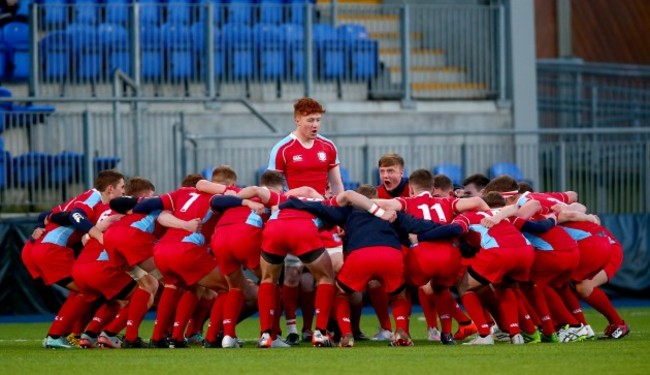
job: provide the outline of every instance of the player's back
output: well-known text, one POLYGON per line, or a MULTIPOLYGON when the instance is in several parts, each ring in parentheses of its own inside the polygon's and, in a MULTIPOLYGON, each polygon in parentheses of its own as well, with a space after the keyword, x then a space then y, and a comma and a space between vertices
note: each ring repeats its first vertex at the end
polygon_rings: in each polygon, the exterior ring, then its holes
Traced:
POLYGON ((472 211, 459 214, 452 222, 462 226, 467 235, 467 239, 471 246, 487 249, 501 247, 518 247, 530 245, 519 230, 508 220, 503 220, 489 229, 481 225, 481 221, 485 218, 494 216, 499 210, 490 210, 486 211, 472 211))
POLYGON ((569 202, 569 197, 566 193, 560 192, 536 193, 527 192, 522 195, 517 202, 517 205, 521 207, 522 205, 530 200, 534 200, 538 201, 541 205, 543 209, 542 213, 548 213, 552 211, 552 207, 559 204, 562 205, 567 205, 569 202))
POLYGON ((416 196, 404 198, 399 198, 406 212, 415 217, 421 219, 430 220, 440 224, 447 224, 451 223, 455 215, 455 211, 453 207, 454 203, 454 198, 448 198, 434 197, 429 193, 425 193, 416 196))
POLYGON ((201 233, 192 233, 186 230, 177 228, 169 228, 160 241, 176 241, 191 242, 203 245, 205 242, 205 238, 210 236, 214 228, 215 221, 215 217, 210 208, 210 200, 213 195, 202 192, 192 187, 183 187, 173 192, 165 194, 160 197, 166 209, 170 209, 173 215, 180 220, 189 221, 196 219, 201 219, 203 223, 201 233))

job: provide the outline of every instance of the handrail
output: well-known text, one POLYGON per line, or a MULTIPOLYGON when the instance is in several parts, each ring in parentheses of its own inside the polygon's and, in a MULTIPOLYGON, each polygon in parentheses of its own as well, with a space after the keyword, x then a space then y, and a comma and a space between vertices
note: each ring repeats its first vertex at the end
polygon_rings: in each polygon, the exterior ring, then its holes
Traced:
MULTIPOLYGON (((468 134, 467 130, 463 131, 446 131, 442 133, 438 131, 396 132, 390 132, 374 131, 371 133, 363 132, 327 133, 327 138, 336 137, 368 137, 405 136, 435 136, 439 137, 462 136, 506 135, 504 136, 527 135, 581 135, 632 134, 650 134, 650 128, 573 128, 551 129, 520 130, 510 129, 482 130, 473 130, 468 134)), ((185 139, 201 139, 205 140, 212 139, 230 139, 246 137, 251 138, 265 137, 265 135, 247 134, 225 134, 185 133, 185 139)))
POLYGON ((607 63, 586 63, 580 59, 539 59, 537 62, 537 68, 544 71, 549 70, 567 72, 598 74, 609 74, 617 76, 644 77, 650 78, 650 66, 646 65, 619 64, 607 63))

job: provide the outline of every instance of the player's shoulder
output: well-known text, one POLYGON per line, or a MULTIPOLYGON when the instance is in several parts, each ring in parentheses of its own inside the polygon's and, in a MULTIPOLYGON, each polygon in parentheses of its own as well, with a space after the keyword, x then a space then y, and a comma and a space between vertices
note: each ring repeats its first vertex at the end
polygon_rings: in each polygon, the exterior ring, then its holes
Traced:
POLYGON ((336 148, 334 142, 329 139, 325 137, 320 134, 318 134, 316 138, 316 142, 318 142, 331 147, 336 148))

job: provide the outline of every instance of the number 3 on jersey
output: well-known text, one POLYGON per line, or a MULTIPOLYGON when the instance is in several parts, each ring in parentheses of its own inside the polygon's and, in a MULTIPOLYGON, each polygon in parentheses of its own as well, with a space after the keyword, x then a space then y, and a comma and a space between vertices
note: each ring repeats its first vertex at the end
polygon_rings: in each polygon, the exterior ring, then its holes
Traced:
POLYGON ((440 203, 436 203, 429 207, 428 205, 424 204, 419 205, 418 207, 421 211, 424 219, 437 222, 446 223, 447 219, 445 214, 440 203), (433 220, 431 212, 435 211, 436 216, 438 220, 433 220))

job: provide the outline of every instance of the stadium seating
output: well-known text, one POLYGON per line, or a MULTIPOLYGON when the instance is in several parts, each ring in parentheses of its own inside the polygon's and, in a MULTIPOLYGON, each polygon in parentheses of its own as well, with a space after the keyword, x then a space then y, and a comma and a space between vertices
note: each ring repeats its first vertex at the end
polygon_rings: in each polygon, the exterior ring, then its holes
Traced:
POLYGON ((10 54, 11 58, 6 60, 11 61, 13 66, 12 77, 15 80, 26 80, 29 76, 30 57, 29 50, 29 29, 27 23, 17 22, 10 22, 3 27, 2 34, 6 45, 10 54))
POLYGON ((63 31, 54 31, 49 33, 41 40, 40 45, 42 60, 43 77, 45 81, 55 80, 59 81, 68 77, 70 73, 70 68, 69 64, 71 53, 70 49, 71 41, 69 34, 63 31))
POLYGON ((365 26, 360 24, 348 23, 337 26, 337 37, 345 49, 345 60, 347 61, 351 78, 355 80, 361 80, 371 78, 377 75, 379 63, 379 53, 378 42, 370 39, 365 26))
POLYGON ((105 74, 106 78, 110 78, 115 70, 119 68, 127 74, 130 74, 130 45, 127 31, 123 26, 116 24, 105 23, 98 26, 97 31, 97 35, 100 46, 103 53, 103 58, 105 66, 105 74))
POLYGON ((4 150, 4 142, 2 137, 0 137, 0 189, 5 188, 8 184, 8 178, 11 172, 10 165, 11 167, 11 158, 10 153, 4 150))
POLYGON ((20 0, 18 4, 19 6, 17 12, 16 10, 16 15, 27 17, 29 12, 29 8, 31 4, 37 2, 34 0, 20 0))
POLYGON ((520 168, 516 164, 507 162, 500 162, 502 163, 497 163, 493 165, 489 168, 489 178, 492 179, 498 176, 502 175, 506 175, 511 177, 517 181, 524 180, 524 175, 520 168))
MULTIPOLYGON (((190 30, 194 47, 195 59, 201 63, 207 61, 204 55, 206 50, 205 39, 206 32, 205 31, 206 27, 205 23, 197 22, 191 26, 190 30)), ((223 77, 225 72, 225 57, 222 38, 220 30, 216 27, 214 27, 213 36, 214 46, 213 44, 214 64, 214 75, 217 77, 223 77)), ((200 65, 201 73, 201 77, 205 77, 206 66, 200 65)))
POLYGON ((11 61, 11 50, 8 44, 4 40, 2 30, 0 30, 0 79, 4 79, 10 76, 10 72, 9 67, 9 61, 11 61))
MULTIPOLYGON (((43 122, 45 117, 55 111, 55 108, 51 106, 35 105, 21 105, 6 101, 0 102, 0 103, 2 119, 0 120, 3 128, 7 128, 27 126, 43 122)), ((0 97, 8 98, 12 97, 12 92, 3 87, 0 87, 0 97)))
MULTIPOLYGON (((55 28, 64 25, 70 21, 67 14, 68 8, 66 4, 66 0, 47 0, 46 6, 44 8, 44 26, 49 29, 55 28)), ((39 3, 44 5, 45 1, 40 0, 39 3)))
POLYGON ((278 24, 282 22, 283 18, 283 0, 262 0, 259 6, 260 8, 260 23, 267 24, 278 24))
POLYGON ((74 14, 75 14, 73 22, 81 24, 85 24, 94 25, 98 23, 99 17, 99 9, 97 0, 74 0, 74 14))
POLYGON ((253 17, 253 0, 231 0, 228 5, 228 23, 233 24, 251 24, 253 17))
MULTIPOLYGON (((284 24, 280 25, 280 29, 283 34, 282 38, 285 42, 285 60, 288 65, 289 76, 292 78, 303 78, 305 73, 304 42, 304 27, 301 25, 289 23, 284 24)), ((314 69, 316 66, 315 54, 312 60, 314 69)))
POLYGON ((230 79, 244 79, 253 77, 255 70, 254 52, 253 49, 251 27, 242 23, 228 23, 222 27, 221 37, 226 51, 227 67, 227 74, 230 79))
POLYGON ((315 24, 313 27, 313 33, 314 47, 317 51, 319 64, 319 77, 327 79, 338 78, 344 77, 346 70, 346 62, 343 44, 339 42, 337 32, 334 26, 327 24, 315 24))
POLYGON ((139 20, 142 25, 158 25, 162 17, 160 13, 162 9, 157 2, 157 0, 139 0, 140 6, 140 13, 139 20))
POLYGON ((76 78, 81 81, 95 80, 100 77, 102 70, 102 57, 97 34, 97 27, 84 24, 71 24, 65 29, 70 37, 72 52, 75 58, 73 61, 73 70, 76 74, 76 78))
POLYGON ((289 22, 296 24, 304 24, 305 20, 306 5, 310 3, 315 5, 315 0, 289 0, 290 14, 289 22))
POLYGON ((346 190, 353 190, 359 187, 361 182, 352 180, 347 169, 346 168, 341 166, 340 171, 345 191, 346 190))
POLYGON ((141 76, 144 81, 159 81, 163 75, 164 60, 163 59, 163 52, 160 48, 161 44, 161 36, 160 29, 153 25, 144 26, 143 24, 140 31, 141 55, 141 76))
POLYGON ((273 24, 258 24, 253 27, 253 38, 255 42, 255 49, 258 57, 259 67, 259 74, 262 79, 285 77, 287 71, 286 70, 284 46, 285 44, 283 32, 281 28, 273 24))
POLYGON ((161 26, 160 31, 162 44, 166 52, 167 70, 167 80, 176 81, 190 78, 194 72, 193 55, 191 48, 192 42, 190 28, 183 24, 179 23, 168 23, 161 26))
POLYGON ((202 6, 197 9, 199 13, 199 17, 197 17, 198 22, 204 23, 205 19, 206 9, 205 4, 209 3, 213 3, 213 9, 212 20, 213 24, 217 26, 223 23, 226 17, 225 6, 226 0, 198 0, 197 2, 202 6))
POLYGON ((42 152, 28 152, 12 159, 12 165, 11 184, 22 187, 39 185, 44 182, 43 173, 48 165, 49 161, 50 155, 42 152))
POLYGON ((123 25, 127 24, 129 17, 129 6, 130 0, 105 0, 105 19, 107 23, 123 25))
POLYGON ((445 175, 450 178, 455 185, 461 185, 463 180, 463 173, 462 169, 459 165, 448 163, 444 164, 440 164, 435 166, 432 171, 434 175, 440 174, 445 175))

